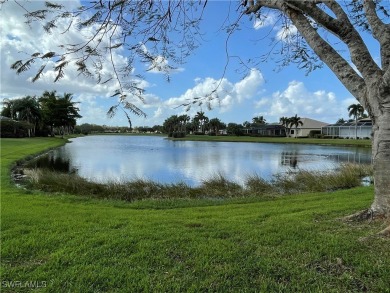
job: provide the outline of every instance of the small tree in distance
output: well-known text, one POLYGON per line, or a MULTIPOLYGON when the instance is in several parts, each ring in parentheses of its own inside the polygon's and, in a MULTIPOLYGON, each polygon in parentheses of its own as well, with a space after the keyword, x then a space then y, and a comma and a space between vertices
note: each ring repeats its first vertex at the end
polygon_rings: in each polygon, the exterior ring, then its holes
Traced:
POLYGON ((355 139, 357 139, 357 129, 358 119, 362 116, 364 112, 364 108, 359 104, 353 104, 348 107, 349 115, 349 117, 353 116, 355 120, 355 139))
POLYGON ((297 130, 299 129, 297 129, 299 125, 303 125, 303 122, 301 121, 301 117, 298 117, 297 114, 296 115, 288 119, 289 121, 289 125, 290 127, 294 127, 295 129, 295 139, 297 136, 297 130))

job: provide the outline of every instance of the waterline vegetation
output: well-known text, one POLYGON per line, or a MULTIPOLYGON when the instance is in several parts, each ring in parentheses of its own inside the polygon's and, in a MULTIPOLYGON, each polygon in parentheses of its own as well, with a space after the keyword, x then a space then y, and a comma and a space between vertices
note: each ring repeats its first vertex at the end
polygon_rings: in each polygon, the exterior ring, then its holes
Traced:
POLYGON ((51 193, 58 192, 95 198, 114 199, 129 201, 144 199, 185 198, 217 198, 250 197, 254 196, 263 197, 274 197, 289 194, 298 194, 312 192, 327 192, 360 186, 363 177, 372 176, 372 167, 368 165, 352 164, 343 164, 334 171, 292 170, 288 172, 275 175, 271 180, 265 180, 256 174, 247 176, 242 185, 229 180, 221 174, 216 174, 210 178, 204 179, 199 186, 192 187, 183 182, 167 184, 160 183, 145 179, 136 179, 129 181, 113 181, 106 183, 97 183, 89 181, 73 173, 69 174, 45 169, 25 169, 24 172, 27 176, 26 184, 28 189, 36 189, 51 193))

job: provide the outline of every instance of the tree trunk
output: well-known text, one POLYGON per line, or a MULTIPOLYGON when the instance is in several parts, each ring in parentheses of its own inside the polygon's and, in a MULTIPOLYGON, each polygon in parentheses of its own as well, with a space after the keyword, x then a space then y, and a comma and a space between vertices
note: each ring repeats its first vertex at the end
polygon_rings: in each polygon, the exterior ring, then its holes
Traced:
POLYGON ((355 116, 355 141, 357 138, 357 127, 358 121, 357 116, 355 116))
POLYGON ((372 156, 374 171, 375 196, 374 201, 371 207, 374 216, 379 216, 390 217, 390 108, 382 108, 382 115, 375 117, 374 121, 373 130, 372 152, 372 156))

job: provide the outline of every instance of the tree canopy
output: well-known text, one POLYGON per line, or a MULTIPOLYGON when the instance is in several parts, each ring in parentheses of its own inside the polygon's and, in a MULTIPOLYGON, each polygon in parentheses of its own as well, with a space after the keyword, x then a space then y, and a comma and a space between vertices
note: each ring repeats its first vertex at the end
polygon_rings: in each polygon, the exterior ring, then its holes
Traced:
POLYGON ((56 128, 58 134, 71 133, 76 125, 76 120, 82 117, 79 113, 79 109, 77 106, 77 102, 72 101, 72 93, 64 93, 63 96, 59 96, 55 91, 45 91, 41 97, 35 97, 28 96, 21 98, 3 101, 3 108, 1 112, 1 115, 17 121, 23 121, 28 123, 28 136, 43 135, 47 135, 48 130, 50 130, 50 134, 53 136, 56 128))

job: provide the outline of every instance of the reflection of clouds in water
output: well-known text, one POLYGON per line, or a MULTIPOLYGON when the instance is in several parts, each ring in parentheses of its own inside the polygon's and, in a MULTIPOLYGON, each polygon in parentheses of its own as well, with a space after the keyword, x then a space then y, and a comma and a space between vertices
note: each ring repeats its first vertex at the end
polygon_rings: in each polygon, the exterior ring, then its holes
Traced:
POLYGON ((278 155, 269 155, 266 161, 263 156, 258 150, 245 152, 243 153, 239 146, 236 149, 234 143, 229 146, 225 146, 221 149, 209 148, 204 148, 197 154, 187 153, 180 159, 179 163, 173 160, 168 160, 167 167, 170 171, 181 170, 185 177, 189 178, 198 183, 204 180, 210 179, 219 174, 237 183, 243 184, 248 175, 258 174, 267 178, 271 177, 271 174, 276 173, 279 167, 278 155))
POLYGON ((59 149, 59 154, 69 156, 72 165, 79 169, 79 176, 102 182, 141 179, 148 179, 164 183, 171 183, 183 181, 191 185, 199 185, 202 180, 206 180, 220 174, 233 181, 242 184, 248 176, 256 174, 265 179, 271 179, 273 174, 289 171, 294 168, 309 170, 330 170, 338 166, 338 160, 342 162, 353 157, 370 161, 370 152, 363 149, 302 145, 247 143, 172 141, 159 137, 131 136, 89 136, 76 139, 70 144, 66 144, 65 149, 59 149))

